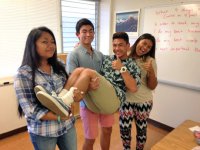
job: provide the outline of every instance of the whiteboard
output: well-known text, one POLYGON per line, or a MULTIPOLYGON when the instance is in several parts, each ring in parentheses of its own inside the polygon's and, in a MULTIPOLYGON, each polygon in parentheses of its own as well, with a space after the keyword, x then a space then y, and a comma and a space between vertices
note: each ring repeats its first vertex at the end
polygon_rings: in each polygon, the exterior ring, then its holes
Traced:
POLYGON ((188 87, 193 89, 200 90, 200 4, 176 4, 178 5, 156 7, 146 8, 144 10, 144 22, 143 33, 150 33, 154 35, 156 39, 156 59, 158 67, 158 79, 165 83, 174 83, 184 87, 188 87))

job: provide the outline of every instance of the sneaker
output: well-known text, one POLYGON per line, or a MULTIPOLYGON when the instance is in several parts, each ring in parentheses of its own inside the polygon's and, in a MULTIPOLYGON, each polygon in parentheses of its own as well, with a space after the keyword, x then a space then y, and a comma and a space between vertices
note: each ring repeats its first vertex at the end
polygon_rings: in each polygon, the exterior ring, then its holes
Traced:
POLYGON ((63 101, 66 105, 70 106, 74 101, 73 96, 74 98, 74 90, 78 88, 75 87, 71 87, 69 91, 68 91, 61 97, 63 101))
POLYGON ((36 95, 37 93, 37 92, 41 91, 49 93, 48 92, 48 91, 41 86, 39 85, 38 85, 34 87, 34 91, 36 95))
POLYGON ((34 87, 34 91, 36 95, 38 93, 36 92, 42 91, 49 94, 50 95, 54 96, 55 98, 57 96, 56 92, 52 91, 51 93, 41 86, 39 85, 38 85, 34 87))
POLYGON ((70 107, 69 107, 62 101, 63 100, 57 97, 47 93, 43 91, 38 91, 40 92, 37 92, 36 96, 42 105, 43 105, 50 110, 56 114, 62 116, 60 117, 65 117, 69 116, 69 115, 71 112, 70 107))
POLYGON ((60 93, 59 92, 58 97, 62 97, 69 91, 66 89, 62 89, 60 93))

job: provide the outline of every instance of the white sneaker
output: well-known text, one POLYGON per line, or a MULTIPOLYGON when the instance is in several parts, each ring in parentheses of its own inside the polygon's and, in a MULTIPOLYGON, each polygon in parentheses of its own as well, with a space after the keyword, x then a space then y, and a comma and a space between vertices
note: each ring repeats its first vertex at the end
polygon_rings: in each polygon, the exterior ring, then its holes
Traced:
POLYGON ((52 91, 51 93, 41 86, 39 85, 38 85, 34 87, 34 91, 36 95, 38 93, 36 92, 42 91, 51 95, 55 97, 58 96, 55 91, 52 91))
POLYGON ((37 92, 41 91, 46 92, 48 91, 42 87, 43 86, 38 85, 34 87, 34 91, 36 95, 37 93, 37 92))
POLYGON ((63 97, 68 91, 69 90, 63 89, 62 89, 60 93, 59 92, 58 97, 63 97))
POLYGON ((71 106, 71 105, 74 101, 73 96, 74 98, 74 94, 73 94, 75 89, 78 89, 75 87, 71 87, 69 91, 63 96, 61 98, 66 105, 71 106))
POLYGON ((56 114, 61 116, 62 117, 67 117, 71 112, 70 106, 69 108, 65 103, 64 105, 64 103, 61 99, 56 96, 51 95, 43 91, 38 91, 40 92, 37 92, 36 96, 42 105, 44 106, 56 114))

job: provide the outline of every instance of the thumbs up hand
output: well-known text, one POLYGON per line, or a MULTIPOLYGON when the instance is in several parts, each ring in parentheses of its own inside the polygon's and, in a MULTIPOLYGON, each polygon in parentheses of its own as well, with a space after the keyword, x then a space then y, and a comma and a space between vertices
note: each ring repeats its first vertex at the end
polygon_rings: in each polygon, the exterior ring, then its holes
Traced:
POLYGON ((120 70, 122 66, 123 67, 124 66, 118 56, 117 55, 117 59, 112 62, 112 68, 115 70, 120 70))
POLYGON ((148 73, 152 73, 150 72, 155 71, 153 70, 152 61, 154 60, 150 59, 145 63, 144 62, 143 67, 148 73))

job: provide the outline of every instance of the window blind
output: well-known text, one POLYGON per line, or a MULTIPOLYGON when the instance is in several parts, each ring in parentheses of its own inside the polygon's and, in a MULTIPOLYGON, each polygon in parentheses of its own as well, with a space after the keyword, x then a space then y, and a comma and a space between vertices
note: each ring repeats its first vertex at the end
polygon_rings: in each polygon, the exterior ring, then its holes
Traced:
POLYGON ((11 76, 15 75, 17 70, 21 64, 22 59, 25 46, 25 42, 28 34, 34 27, 42 26, 46 26, 51 29, 54 33, 57 41, 57 48, 59 52, 61 49, 61 40, 60 17, 60 1, 56 0, 44 0, 40 1, 32 0, 1 0, 0 5, 0 44, 0 78, 2 77, 11 76))
POLYGON ((98 17, 98 8, 99 4, 97 0, 61 0, 61 7, 62 31, 62 40, 63 52, 66 53, 73 50, 75 45, 79 41, 77 37, 76 36, 76 31, 75 29, 77 21, 82 18, 86 18, 90 20, 94 25, 95 29, 95 37, 92 43, 92 45, 96 50, 97 48, 97 42, 98 32, 97 27, 98 21, 97 23, 98 17))

